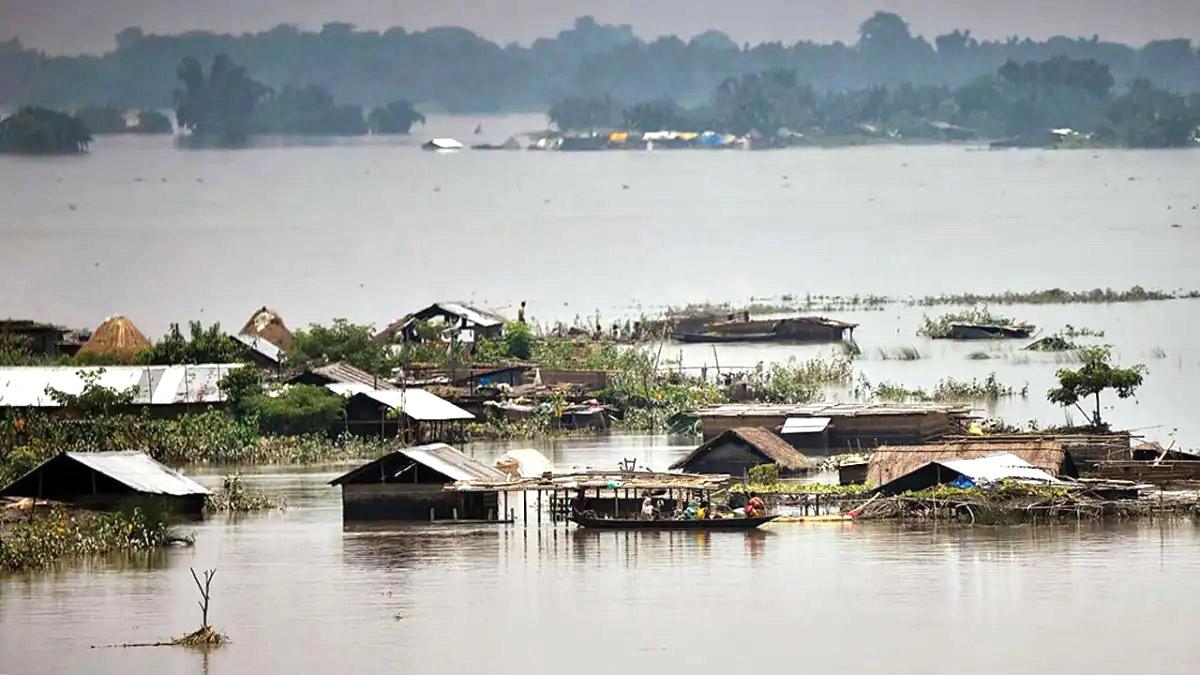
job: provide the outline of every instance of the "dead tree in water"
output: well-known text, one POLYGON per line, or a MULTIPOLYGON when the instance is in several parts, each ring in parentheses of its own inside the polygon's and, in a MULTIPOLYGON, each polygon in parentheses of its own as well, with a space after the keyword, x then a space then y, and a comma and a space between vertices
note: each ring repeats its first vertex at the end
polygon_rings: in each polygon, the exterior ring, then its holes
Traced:
POLYGON ((202 612, 202 620, 201 629, 207 628, 209 625, 207 618, 210 599, 210 588, 211 582, 217 570, 215 568, 210 570, 204 570, 203 574, 204 578, 204 583, 202 584, 194 569, 189 567, 192 576, 203 599, 198 604, 202 612))

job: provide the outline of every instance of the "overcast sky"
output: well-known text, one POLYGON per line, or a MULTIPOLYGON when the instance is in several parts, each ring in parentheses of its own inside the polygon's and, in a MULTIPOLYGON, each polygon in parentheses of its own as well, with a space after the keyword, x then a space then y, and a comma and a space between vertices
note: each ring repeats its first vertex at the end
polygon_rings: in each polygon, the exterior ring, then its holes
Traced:
POLYGON ((1098 34, 1104 39, 1140 44, 1161 37, 1186 37, 1200 41, 1200 0, 851 0, 430 0, 0 0, 0 40, 17 35, 26 45, 57 53, 103 52, 114 48, 113 34, 126 26, 139 26, 148 32, 173 33, 197 28, 236 33, 262 30, 284 22, 314 28, 327 21, 347 21, 364 28, 381 29, 397 25, 413 30, 440 25, 462 25, 494 41, 527 43, 537 37, 552 35, 579 15, 591 14, 603 22, 631 24, 638 35, 648 39, 668 32, 687 37, 711 28, 723 30, 740 43, 776 40, 854 41, 857 25, 877 8, 898 12, 911 23, 914 32, 929 37, 957 28, 968 28, 979 37, 996 38, 1016 34, 1040 39, 1057 34, 1073 36, 1098 34))

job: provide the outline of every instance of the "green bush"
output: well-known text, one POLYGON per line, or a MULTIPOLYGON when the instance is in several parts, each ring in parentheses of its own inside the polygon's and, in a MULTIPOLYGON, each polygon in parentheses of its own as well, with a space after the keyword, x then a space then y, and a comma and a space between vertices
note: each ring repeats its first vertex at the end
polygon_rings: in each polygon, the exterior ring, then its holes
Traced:
POLYGON ((290 435, 322 433, 328 431, 335 421, 342 417, 346 399, 322 387, 310 385, 292 385, 274 397, 262 394, 253 395, 243 402, 247 415, 257 418, 259 429, 264 433, 275 435, 290 435))
POLYGON ((750 468, 748 473, 749 483, 755 485, 769 485, 779 482, 779 470, 778 465, 772 463, 770 464, 763 464, 750 468))

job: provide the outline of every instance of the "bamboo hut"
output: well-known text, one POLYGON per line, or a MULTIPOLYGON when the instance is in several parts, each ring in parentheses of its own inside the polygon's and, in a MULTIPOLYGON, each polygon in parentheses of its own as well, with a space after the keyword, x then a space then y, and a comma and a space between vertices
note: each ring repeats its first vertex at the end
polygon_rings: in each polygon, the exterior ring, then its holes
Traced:
POLYGON ((770 430, 751 427, 741 427, 728 430, 699 446, 686 456, 673 464, 670 469, 695 474, 726 474, 745 477, 751 468, 764 464, 777 464, 781 476, 803 475, 814 467, 808 458, 770 430))
POLYGON ((78 356, 88 356, 114 359, 120 362, 131 363, 135 361, 140 353, 152 347, 151 343, 129 319, 119 314, 106 319, 96 330, 91 337, 78 351, 78 356))
POLYGON ((264 339, 285 351, 290 351, 294 335, 286 326, 281 316, 275 311, 264 306, 255 311, 240 331, 241 335, 260 337, 264 339))
POLYGON ((962 459, 975 459, 1008 452, 1053 476, 1079 476, 1070 454, 1059 441, 1036 438, 1027 438, 1019 440, 990 440, 956 441, 938 444, 906 446, 881 446, 870 457, 867 473, 868 485, 879 487, 909 473, 931 462, 962 459))

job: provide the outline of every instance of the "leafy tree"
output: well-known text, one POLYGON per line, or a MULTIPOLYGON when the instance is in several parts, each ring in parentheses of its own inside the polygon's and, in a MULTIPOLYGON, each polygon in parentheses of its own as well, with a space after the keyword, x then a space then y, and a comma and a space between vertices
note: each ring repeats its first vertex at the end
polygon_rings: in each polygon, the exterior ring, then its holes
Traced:
POLYGON ((1120 142, 1131 147, 1181 147, 1192 144, 1200 121, 1200 102, 1190 104, 1184 97, 1159 89, 1146 79, 1137 79, 1130 83, 1128 91, 1115 99, 1108 107, 1106 113, 1120 142))
POLYGON ((359 135, 367 132, 361 108, 351 105, 338 105, 326 90, 316 85, 310 85, 302 88, 286 86, 277 94, 269 95, 255 107, 250 125, 253 132, 261 133, 311 135, 359 135))
POLYGON ((6 332, 0 332, 0 366, 26 365, 31 358, 29 340, 23 336, 6 332))
POLYGON ((642 131, 675 130, 692 130, 696 128, 686 110, 673 101, 668 99, 637 104, 625 109, 622 113, 625 127, 642 131))
POLYGON ((110 134, 125 133, 129 131, 125 118, 121 110, 111 106, 94 106, 82 108, 76 111, 75 116, 83 121, 89 131, 94 134, 110 134))
POLYGON ((178 65, 177 76, 184 86, 175 90, 176 116, 181 127, 200 135, 216 135, 230 139, 242 138, 246 135, 252 115, 258 103, 270 93, 269 88, 247 76, 244 68, 235 64, 227 55, 219 54, 214 58, 207 77, 196 58, 186 57, 178 65))
POLYGON ((243 401, 245 413, 257 419, 260 431, 273 435, 295 435, 326 432, 343 414, 346 399, 322 387, 310 385, 290 385, 273 397, 262 394, 252 395, 243 401))
POLYGON ((258 368, 250 367, 243 367, 230 370, 222 379, 220 383, 221 390, 224 394, 230 411, 239 420, 247 418, 253 414, 250 400, 263 394, 264 381, 262 372, 258 368))
POLYGON ((1111 348, 1107 346, 1094 346, 1082 349, 1079 355, 1083 365, 1078 369, 1060 369, 1056 375, 1060 384, 1047 392, 1047 400, 1064 406, 1074 405, 1086 416, 1091 417, 1091 425, 1097 428, 1102 428, 1100 393, 1107 389, 1114 389, 1120 399, 1130 398, 1143 381, 1146 366, 1139 364, 1126 368, 1117 367, 1111 363, 1111 348), (1094 396, 1095 406, 1094 413, 1090 414, 1079 405, 1080 400, 1094 396))
POLYGON ((245 348, 231 339, 221 329, 219 323, 214 323, 206 329, 200 321, 190 321, 189 326, 189 336, 185 338, 178 324, 171 324, 167 334, 141 355, 141 362, 148 364, 158 365, 181 364, 226 363, 242 361, 245 357, 245 348))
POLYGON ((362 370, 381 375, 390 375, 397 364, 397 359, 384 344, 374 339, 374 329, 371 325, 353 324, 342 318, 335 318, 331 326, 312 324, 306 329, 299 330, 294 334, 292 349, 288 356, 289 364, 300 367, 311 365, 317 366, 340 361, 345 361, 362 370))
POLYGON ((532 331, 527 324, 518 322, 509 322, 505 324, 504 339, 507 355, 514 358, 525 360, 532 359, 534 343, 532 331))
POLYGON ((408 134, 415 123, 425 124, 425 117, 417 111, 408 100, 399 100, 388 103, 386 106, 374 108, 368 115, 367 124, 372 134, 408 134))
POLYGON ((611 96, 606 94, 602 96, 588 97, 573 97, 561 100, 551 106, 548 115, 551 122, 559 129, 564 131, 605 129, 619 126, 621 121, 619 111, 611 96))
POLYGON ((82 121, 67 114, 39 107, 24 107, 14 114, 0 121, 0 153, 41 154, 69 154, 86 152, 92 137, 82 121))
POLYGON ((132 129, 133 133, 148 134, 168 134, 173 132, 173 127, 170 118, 166 115, 155 110, 141 110, 138 115, 138 120, 136 125, 132 129))

